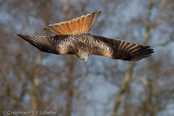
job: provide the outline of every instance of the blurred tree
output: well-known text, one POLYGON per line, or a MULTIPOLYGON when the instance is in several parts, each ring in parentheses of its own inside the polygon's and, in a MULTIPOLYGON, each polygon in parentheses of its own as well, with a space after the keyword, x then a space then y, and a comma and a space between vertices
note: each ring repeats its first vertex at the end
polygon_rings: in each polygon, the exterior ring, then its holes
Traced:
MULTIPOLYGON (((41 63, 42 59, 42 52, 40 51, 38 51, 36 59, 36 65, 34 69, 34 74, 32 79, 31 77, 31 85, 30 89, 32 109, 34 111, 39 111, 39 99, 37 95, 38 88, 39 84, 40 70, 41 63)), ((45 6, 44 4, 46 11, 46 13, 44 17, 42 17, 43 21, 45 24, 45 25, 49 25, 50 16, 50 12, 51 2, 50 0, 43 1, 45 2, 45 6)), ((48 36, 50 35, 47 31, 45 35, 48 36)))

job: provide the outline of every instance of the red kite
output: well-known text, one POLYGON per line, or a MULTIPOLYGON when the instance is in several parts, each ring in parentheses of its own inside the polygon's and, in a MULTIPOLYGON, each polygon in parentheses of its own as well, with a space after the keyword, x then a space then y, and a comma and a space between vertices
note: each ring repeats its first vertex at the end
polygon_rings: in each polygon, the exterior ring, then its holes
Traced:
POLYGON ((94 23, 100 14, 101 12, 99 9, 99 11, 88 14, 69 21, 52 24, 48 26, 43 27, 43 29, 52 33, 56 35, 54 36, 33 36, 17 34, 19 36, 40 50, 44 52, 53 53, 58 55, 73 54, 74 54, 82 60, 86 62, 87 62, 88 58, 88 55, 98 55, 107 57, 115 59, 120 59, 130 61, 136 61, 148 57, 153 53, 153 49, 152 49, 148 46, 138 45, 133 43, 127 42, 120 40, 112 39, 100 36, 93 35, 89 33, 90 30, 94 23))

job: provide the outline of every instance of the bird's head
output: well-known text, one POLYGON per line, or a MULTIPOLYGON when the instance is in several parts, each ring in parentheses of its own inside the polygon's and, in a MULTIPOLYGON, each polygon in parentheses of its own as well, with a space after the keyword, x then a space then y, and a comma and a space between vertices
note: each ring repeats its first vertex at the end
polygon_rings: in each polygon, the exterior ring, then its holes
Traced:
POLYGON ((88 57, 88 53, 83 51, 84 52, 79 52, 81 53, 77 55, 80 59, 87 63, 88 57))

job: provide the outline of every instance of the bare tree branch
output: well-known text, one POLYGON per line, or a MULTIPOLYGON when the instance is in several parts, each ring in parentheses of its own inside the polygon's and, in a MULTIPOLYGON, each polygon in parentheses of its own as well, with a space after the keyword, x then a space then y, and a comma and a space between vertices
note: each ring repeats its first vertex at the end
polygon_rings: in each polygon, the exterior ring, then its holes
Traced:
POLYGON ((159 17, 151 26, 151 28, 155 28, 159 25, 160 25, 164 18, 163 16, 163 12, 165 8, 168 4, 169 1, 167 0, 162 0, 161 3, 161 5, 159 11, 159 17))
MULTIPOLYGON (((121 86, 120 90, 116 99, 114 107, 112 116, 116 116, 116 115, 118 111, 118 109, 122 100, 122 98, 124 94, 125 93, 129 82, 132 74, 133 70, 135 67, 137 63, 138 62, 132 62, 130 65, 130 66, 127 73, 126 74, 122 83, 121 86)), ((149 5, 147 17, 146 22, 146 30, 145 35, 143 40, 142 45, 145 45, 147 42, 149 38, 150 32, 150 18, 153 5, 152 0, 149 0, 149 5)))
MULTIPOLYGON (((40 67, 42 58, 42 54, 44 54, 40 51, 38 51, 37 56, 36 62, 36 66, 34 70, 34 76, 31 81, 30 96, 31 94, 31 102, 33 111, 37 111, 39 110, 39 106, 37 94, 38 89, 37 89, 39 85, 39 79, 40 67)), ((50 11, 50 7, 51 5, 50 0, 47 0, 45 4, 46 8, 46 18, 44 18, 45 25, 49 25, 50 11)), ((48 35, 48 32, 46 32, 46 35, 48 35)))

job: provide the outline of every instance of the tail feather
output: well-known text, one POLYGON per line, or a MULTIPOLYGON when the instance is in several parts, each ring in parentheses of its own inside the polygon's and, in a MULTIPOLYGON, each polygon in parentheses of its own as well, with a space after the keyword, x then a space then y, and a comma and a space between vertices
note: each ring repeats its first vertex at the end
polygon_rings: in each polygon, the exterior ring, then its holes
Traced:
POLYGON ((87 32, 88 32, 91 27, 91 25, 95 12, 94 12, 91 14, 86 16, 85 22, 86 22, 84 31, 87 32))
POLYGON ((51 25, 51 29, 52 28, 56 31, 61 34, 61 33, 64 34, 66 33, 66 30, 63 28, 64 24, 62 22, 61 25, 51 25))
POLYGON ((76 34, 85 33, 89 32, 94 23, 100 14, 101 12, 99 9, 99 11, 91 13, 92 14, 87 14, 85 17, 84 15, 75 19, 69 21, 53 24, 52 24, 48 26, 43 27, 44 30, 48 31, 57 35, 61 35, 76 34))
POLYGON ((71 29, 71 32, 72 34, 75 29, 75 26, 73 22, 73 21, 69 22, 68 22, 71 29))
POLYGON ((65 22, 65 26, 67 29, 68 33, 72 33, 71 27, 70 26, 68 22, 65 22))
POLYGON ((48 30, 46 31, 53 33, 57 35, 61 35, 60 34, 56 29, 51 28, 51 25, 47 26, 46 27, 45 25, 44 30, 48 30))
POLYGON ((59 24, 61 25, 58 27, 62 29, 64 34, 69 33, 69 32, 66 25, 64 24, 66 23, 61 23, 63 24, 59 24))
POLYGON ((94 13, 92 19, 90 20, 92 20, 88 29, 87 28, 88 33, 97 19, 101 12, 102 11, 97 11, 99 12, 94 13))
POLYGON ((77 26, 76 24, 77 29, 77 31, 78 33, 81 29, 81 22, 80 18, 77 18, 76 21, 77 26))
POLYGON ((84 16, 83 15, 80 19, 81 23, 80 21, 81 25, 80 30, 84 30, 85 25, 85 21, 86 17, 84 16))

